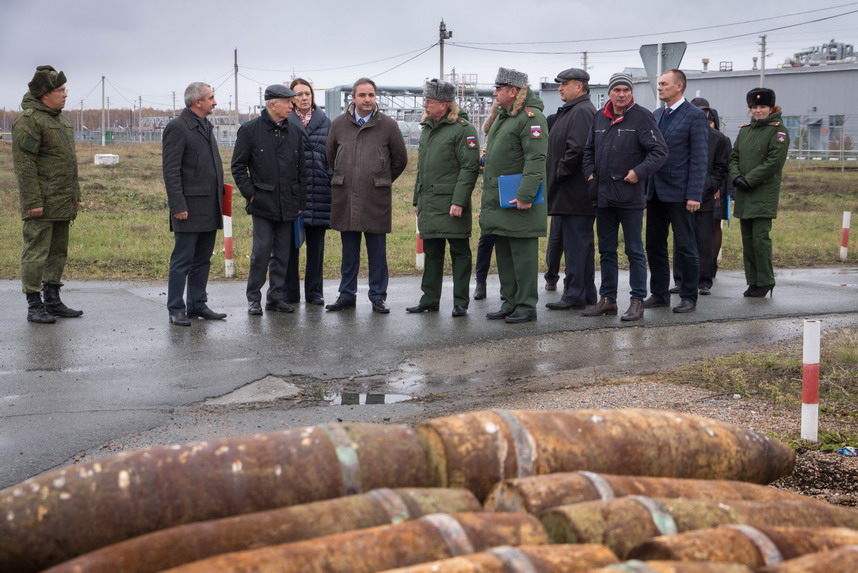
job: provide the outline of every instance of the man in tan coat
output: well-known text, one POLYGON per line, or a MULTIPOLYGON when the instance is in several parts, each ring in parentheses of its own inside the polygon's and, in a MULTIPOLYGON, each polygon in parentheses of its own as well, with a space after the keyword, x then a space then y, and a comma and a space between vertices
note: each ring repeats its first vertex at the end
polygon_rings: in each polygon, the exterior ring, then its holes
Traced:
POLYGON ((342 248, 341 279, 338 301, 325 307, 331 312, 355 307, 358 273, 360 266, 361 232, 366 239, 369 271, 369 297, 374 312, 388 313, 389 309, 385 303, 388 281, 388 268, 386 254, 386 234, 392 230, 392 184, 406 168, 407 153, 401 132, 396 121, 380 112, 376 102, 376 85, 370 78, 360 78, 353 86, 352 101, 345 113, 334 119, 329 132, 326 148, 327 162, 333 169, 332 184, 331 228, 341 232, 342 248))

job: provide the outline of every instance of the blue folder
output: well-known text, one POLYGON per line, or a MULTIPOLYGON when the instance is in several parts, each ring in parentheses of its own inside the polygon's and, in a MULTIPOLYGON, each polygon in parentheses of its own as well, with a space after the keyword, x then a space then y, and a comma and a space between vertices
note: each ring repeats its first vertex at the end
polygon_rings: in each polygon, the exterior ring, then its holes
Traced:
MULTIPOLYGON (((517 198, 517 192, 522 180, 523 174, 515 174, 511 175, 503 175, 498 177, 498 182, 500 205, 503 208, 515 208, 515 204, 510 204, 510 201, 517 198)), ((541 182, 532 204, 540 204, 544 202, 543 186, 541 182)))
POLYGON ((304 244, 305 240, 304 217, 303 211, 297 215, 297 216, 293 223, 293 248, 300 248, 304 244))

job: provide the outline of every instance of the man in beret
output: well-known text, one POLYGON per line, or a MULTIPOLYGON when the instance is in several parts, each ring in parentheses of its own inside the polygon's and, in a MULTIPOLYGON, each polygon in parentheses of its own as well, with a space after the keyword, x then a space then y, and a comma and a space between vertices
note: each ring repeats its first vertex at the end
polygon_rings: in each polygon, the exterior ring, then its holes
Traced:
POLYGON ((424 111, 418 155, 418 166, 413 199, 425 255, 425 263, 422 284, 423 295, 418 305, 406 308, 410 314, 438 310, 442 288, 446 243, 450 244, 453 278, 453 317, 466 316, 469 303, 468 289, 472 262, 469 238, 472 227, 471 195, 478 177, 480 149, 475 128, 467 121, 468 116, 455 102, 455 85, 434 79, 424 84, 424 111))
MULTIPOLYGON (((564 105, 559 108, 550 130, 546 173, 548 213, 552 217, 550 234, 559 236, 566 263, 563 295, 559 301, 546 303, 546 307, 551 310, 582 309, 597 302, 597 294, 595 285, 594 238, 595 208, 588 192, 588 185, 583 173, 583 152, 596 110, 589 98, 589 74, 583 69, 571 68, 561 72, 554 80, 560 84, 558 90, 564 105)), ((547 259, 551 259, 550 244, 547 259)))
POLYGON ((293 109, 295 92, 285 85, 277 84, 266 87, 264 94, 266 105, 259 117, 244 124, 238 131, 231 166, 233 177, 246 201, 246 210, 253 218, 253 242, 246 293, 249 315, 262 315, 261 290, 268 274, 269 284, 266 295, 265 310, 289 313, 294 312, 294 307, 286 302, 286 278, 293 234, 293 223, 306 204, 306 172, 302 130, 287 120, 293 109))
POLYGON ((61 279, 67 259, 70 222, 75 219, 80 206, 80 194, 73 128, 61 113, 67 99, 66 78, 63 72, 47 65, 38 67, 21 104, 23 111, 13 122, 13 164, 19 187, 21 212, 23 223, 23 248, 21 258, 22 289, 27 299, 28 309, 27 320, 36 323, 56 323, 56 317, 80 317, 84 312, 69 308, 60 299, 61 279))
POLYGON ((162 138, 162 167, 170 214, 170 228, 174 235, 174 248, 171 255, 168 282, 167 304, 170 324, 190 327, 192 317, 209 320, 223 320, 227 315, 212 311, 207 305, 207 284, 217 231, 222 228, 222 198, 224 191, 223 167, 212 125, 206 118, 212 113, 217 103, 211 86, 202 82, 193 82, 184 91, 185 109, 165 127, 162 138), (183 298, 187 289, 187 306, 183 298))
POLYGON ((506 299, 500 310, 486 314, 489 320, 504 320, 508 323, 524 323, 537 319, 538 237, 546 235, 547 213, 544 199, 539 201, 539 191, 544 181, 548 143, 546 119, 542 112, 545 104, 529 87, 527 75, 519 71, 500 67, 495 82, 495 104, 483 127, 487 137, 480 221, 482 233, 496 235, 496 257, 502 293, 506 299), (509 186, 514 198, 501 200, 500 193, 501 181, 514 181, 520 177, 520 181, 509 186), (514 176, 513 179, 499 180, 503 176, 514 176))

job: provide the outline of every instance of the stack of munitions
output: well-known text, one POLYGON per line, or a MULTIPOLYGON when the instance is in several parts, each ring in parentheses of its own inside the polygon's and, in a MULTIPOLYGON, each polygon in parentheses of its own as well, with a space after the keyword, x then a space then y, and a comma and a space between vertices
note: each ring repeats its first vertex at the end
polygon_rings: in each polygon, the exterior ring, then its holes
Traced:
POLYGON ((154 571, 401 571, 716 571, 797 571, 776 568, 833 550, 842 553, 825 571, 849 571, 858 537, 858 510, 832 505, 763 485, 791 473, 796 456, 789 447, 745 428, 693 416, 654 409, 565 411, 482 411, 429 420, 415 427, 367 424, 328 424, 240 438, 150 448, 108 457, 42 475, 0 492, 0 571, 35 571, 53 566, 53 572, 154 571))

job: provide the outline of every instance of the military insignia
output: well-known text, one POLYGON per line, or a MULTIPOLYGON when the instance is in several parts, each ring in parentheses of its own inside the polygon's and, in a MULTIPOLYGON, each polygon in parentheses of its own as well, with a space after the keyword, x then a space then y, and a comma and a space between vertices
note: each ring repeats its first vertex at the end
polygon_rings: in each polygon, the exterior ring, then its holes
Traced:
POLYGON ((777 132, 777 138, 778 142, 783 143, 786 141, 786 136, 788 135, 784 132, 777 132))
POLYGON ((477 144, 476 137, 472 136, 466 136, 466 143, 469 148, 476 148, 477 144))
POLYGON ((542 127, 539 125, 533 125, 530 127, 531 135, 533 138, 537 138, 541 137, 542 133, 542 127))

